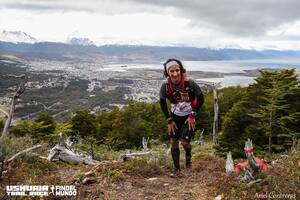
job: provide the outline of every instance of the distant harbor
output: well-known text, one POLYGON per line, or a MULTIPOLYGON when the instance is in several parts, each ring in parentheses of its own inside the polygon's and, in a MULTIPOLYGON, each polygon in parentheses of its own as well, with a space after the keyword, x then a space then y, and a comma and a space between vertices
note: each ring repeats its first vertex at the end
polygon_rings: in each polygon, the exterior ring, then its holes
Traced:
MULTIPOLYGON (((197 73, 197 75, 201 75, 201 77, 192 77, 197 79, 202 80, 214 82, 220 82, 223 87, 235 86, 239 86, 244 87, 250 84, 255 82, 255 78, 258 74, 258 69, 266 69, 270 70, 283 69, 289 69, 294 68, 298 71, 300 71, 300 59, 263 59, 259 60, 234 60, 212 61, 182 61, 188 71, 192 71, 197 73)), ((162 63, 144 64, 145 63, 137 64, 138 63, 132 64, 128 63, 125 68, 124 65, 117 65, 115 64, 108 67, 117 72, 120 67, 120 71, 136 69, 155 70, 162 70, 163 68, 162 63)))
MULTIPOLYGON (((284 69, 290 68, 294 68, 298 71, 300 71, 300 59, 253 59, 251 60, 231 60, 209 61, 183 61, 184 65, 188 71, 202 71, 230 73, 239 73, 244 71, 242 70, 250 70, 268 68, 273 69, 286 68, 284 69)), ((163 69, 162 63, 135 63, 133 64, 129 63, 124 64, 119 65, 115 64, 106 66, 109 68, 114 68, 115 71, 118 68, 127 69, 134 68, 157 69, 163 69)))

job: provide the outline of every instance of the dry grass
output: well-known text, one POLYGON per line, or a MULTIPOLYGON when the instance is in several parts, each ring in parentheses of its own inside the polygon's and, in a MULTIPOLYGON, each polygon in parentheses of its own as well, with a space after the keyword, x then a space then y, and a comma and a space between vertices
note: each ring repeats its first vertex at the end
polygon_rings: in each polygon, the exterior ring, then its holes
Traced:
MULTIPOLYGON (((97 168, 92 176, 95 180, 95 183, 86 184, 78 183, 76 186, 78 193, 77 199, 112 199, 110 200, 127 199, 135 200, 144 199, 204 199, 202 200, 212 199, 218 195, 222 195, 223 199, 233 200, 236 199, 258 199, 255 195, 273 192, 277 194, 294 194, 299 196, 300 180, 300 152, 296 151, 285 156, 275 155, 269 158, 270 169, 266 172, 256 175, 263 180, 259 183, 249 186, 245 183, 240 182, 238 175, 226 176, 225 171, 225 159, 215 156, 213 151, 212 144, 209 142, 202 146, 193 145, 193 167, 189 174, 175 179, 168 176, 172 168, 171 154, 166 155, 167 147, 160 145, 152 146, 152 154, 123 163, 117 162, 112 162, 113 158, 117 159, 120 154, 125 152, 115 152, 109 157, 109 151, 105 152, 102 158, 107 158, 107 162, 105 162, 97 168)), ((86 176, 85 173, 91 170, 93 166, 77 165, 72 165, 61 162, 51 162, 39 159, 30 154, 25 157, 17 160, 12 164, 10 172, 1 183, 1 187, 10 184, 74 185, 76 179, 82 181, 86 176)), ((4 194, 4 190, 0 188, 0 197, 4 194)), ((185 157, 181 155, 182 167, 185 157)), ((44 149, 41 153, 45 153, 44 149)))

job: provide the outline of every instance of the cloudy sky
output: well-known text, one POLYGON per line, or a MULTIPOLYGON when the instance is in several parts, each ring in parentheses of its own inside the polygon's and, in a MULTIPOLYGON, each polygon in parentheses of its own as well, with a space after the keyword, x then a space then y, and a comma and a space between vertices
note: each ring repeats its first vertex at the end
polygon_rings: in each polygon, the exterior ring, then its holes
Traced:
POLYGON ((65 42, 67 38, 72 36, 89 38, 97 44, 112 43, 158 45, 179 45, 203 47, 220 48, 273 49, 295 49, 300 50, 300 1, 295 0, 170 0, 45 0, 0 0, 0 30, 15 31, 23 31, 41 41, 54 41, 65 42))

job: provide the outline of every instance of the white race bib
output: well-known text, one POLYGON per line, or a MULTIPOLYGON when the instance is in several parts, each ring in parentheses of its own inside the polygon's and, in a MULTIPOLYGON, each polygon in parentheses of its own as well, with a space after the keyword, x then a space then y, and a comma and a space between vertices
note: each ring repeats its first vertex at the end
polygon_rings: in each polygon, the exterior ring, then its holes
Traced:
POLYGON ((171 112, 178 116, 184 116, 189 115, 193 111, 192 109, 191 102, 180 102, 176 104, 171 104, 171 112))

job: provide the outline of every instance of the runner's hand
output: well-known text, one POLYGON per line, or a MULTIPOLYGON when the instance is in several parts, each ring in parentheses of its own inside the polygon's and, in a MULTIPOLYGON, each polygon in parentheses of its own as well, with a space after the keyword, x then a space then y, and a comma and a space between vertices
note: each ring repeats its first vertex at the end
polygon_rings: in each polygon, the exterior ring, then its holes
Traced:
POLYGON ((175 130, 178 129, 175 122, 173 120, 172 122, 168 124, 168 132, 170 136, 173 131, 173 134, 175 134, 175 130))
POLYGON ((195 129, 195 127, 196 123, 195 118, 188 117, 186 121, 184 122, 187 123, 188 123, 189 131, 192 131, 190 130, 194 131, 195 129))

